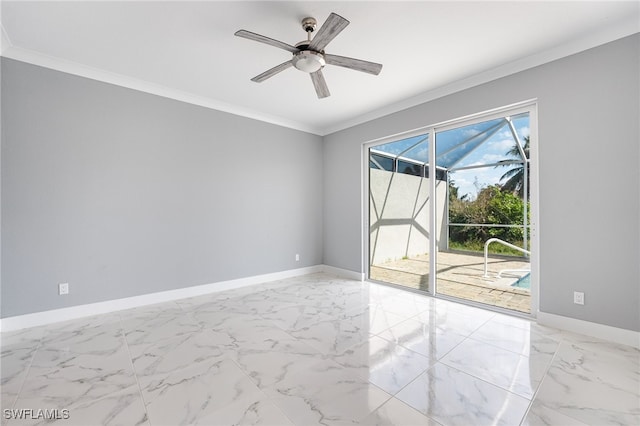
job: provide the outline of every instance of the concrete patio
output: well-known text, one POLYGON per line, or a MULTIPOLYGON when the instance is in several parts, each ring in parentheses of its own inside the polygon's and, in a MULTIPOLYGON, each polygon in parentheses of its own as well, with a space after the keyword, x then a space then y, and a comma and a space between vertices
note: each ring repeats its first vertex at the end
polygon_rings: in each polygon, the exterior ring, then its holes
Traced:
MULTIPOLYGON (((530 314, 530 290, 510 286, 526 273, 519 272, 515 273, 505 272, 501 278, 497 278, 497 274, 502 270, 509 269, 530 269, 529 262, 522 258, 490 255, 488 261, 488 270, 489 278, 484 278, 484 259, 482 255, 468 254, 440 251, 437 257, 437 289, 438 293, 530 314)), ((404 259, 389 261, 371 266, 370 278, 374 280, 396 284, 428 292, 429 260, 429 255, 419 255, 404 259)))

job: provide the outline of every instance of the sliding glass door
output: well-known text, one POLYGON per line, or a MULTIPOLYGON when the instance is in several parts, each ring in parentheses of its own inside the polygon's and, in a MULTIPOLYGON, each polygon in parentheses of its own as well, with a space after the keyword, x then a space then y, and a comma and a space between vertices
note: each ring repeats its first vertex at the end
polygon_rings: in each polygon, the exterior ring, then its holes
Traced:
POLYGON ((525 313, 531 312, 530 268, 531 246, 530 150, 532 121, 530 107, 435 127, 366 147, 368 163, 368 278, 412 289, 525 313))

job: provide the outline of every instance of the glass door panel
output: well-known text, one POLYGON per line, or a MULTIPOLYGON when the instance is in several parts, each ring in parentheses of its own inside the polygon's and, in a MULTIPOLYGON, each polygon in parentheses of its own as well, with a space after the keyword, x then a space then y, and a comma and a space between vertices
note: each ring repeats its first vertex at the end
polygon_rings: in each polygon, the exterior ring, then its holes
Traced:
POLYGON ((530 314, 530 294, 528 279, 530 273, 528 236, 529 218, 529 187, 528 183, 529 155, 529 115, 525 113, 460 127, 436 133, 436 164, 445 170, 444 195, 437 191, 438 198, 446 200, 446 207, 438 210, 436 225, 439 241, 436 265, 436 293, 530 314), (485 245, 487 250, 485 271, 485 245))
POLYGON ((429 287, 429 229, 430 195, 428 155, 429 149, 429 134, 422 134, 416 136, 378 145, 368 149, 369 165, 369 279, 429 292, 429 287))

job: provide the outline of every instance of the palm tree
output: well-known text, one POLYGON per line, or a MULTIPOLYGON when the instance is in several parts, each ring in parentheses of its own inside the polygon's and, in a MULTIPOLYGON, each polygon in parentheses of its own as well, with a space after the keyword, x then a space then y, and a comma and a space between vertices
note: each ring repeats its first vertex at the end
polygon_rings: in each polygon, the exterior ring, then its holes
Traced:
MULTIPOLYGON (((524 164, 499 164, 497 167, 515 166, 501 176, 500 181, 506 180, 501 186, 502 191, 509 191, 519 195, 522 198, 524 194, 524 164)), ((521 155, 517 145, 514 146, 504 154, 509 156, 521 158, 521 155)), ((525 143, 523 147, 523 150, 527 159, 529 159, 529 153, 530 139, 528 135, 524 139, 525 143)), ((527 187, 529 187, 529 161, 526 162, 527 172, 527 187)), ((508 160, 503 160, 498 163, 510 161, 508 160)), ((527 193, 527 199, 529 196, 527 193)))

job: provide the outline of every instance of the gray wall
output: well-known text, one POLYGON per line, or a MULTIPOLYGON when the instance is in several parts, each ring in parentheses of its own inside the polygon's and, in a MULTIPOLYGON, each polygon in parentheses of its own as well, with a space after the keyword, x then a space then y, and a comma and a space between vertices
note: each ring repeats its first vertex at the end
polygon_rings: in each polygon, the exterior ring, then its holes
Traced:
POLYGON ((298 268, 322 263, 322 137, 312 135, 2 58, 2 272, 1 317, 5 317, 298 268), (56 295, 58 282, 70 282, 70 294, 63 297, 56 295), (301 262, 295 262, 295 253, 301 254, 301 262))
POLYGON ((541 311, 640 331, 640 119, 640 34, 585 52, 429 102, 323 138, 303 133, 2 58, 1 235, 1 317, 10 316, 321 264, 363 272, 362 142, 536 97, 539 109, 541 311), (572 291, 585 291, 586 306, 572 305, 572 291), (71 295, 57 296, 57 282, 70 282, 71 295), (294 262, 294 253, 301 253, 301 262, 294 262))
POLYGON ((636 35, 432 101, 325 137, 324 162, 324 264, 364 273, 362 250, 363 221, 361 216, 362 190, 362 144, 374 139, 534 98, 538 99, 540 214, 540 311, 632 330, 640 331, 640 142, 640 35, 636 35), (585 306, 579 306, 572 303, 574 289, 585 292, 585 306))

